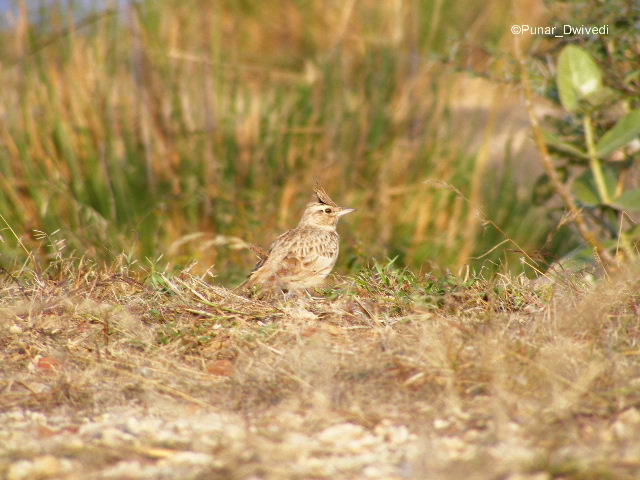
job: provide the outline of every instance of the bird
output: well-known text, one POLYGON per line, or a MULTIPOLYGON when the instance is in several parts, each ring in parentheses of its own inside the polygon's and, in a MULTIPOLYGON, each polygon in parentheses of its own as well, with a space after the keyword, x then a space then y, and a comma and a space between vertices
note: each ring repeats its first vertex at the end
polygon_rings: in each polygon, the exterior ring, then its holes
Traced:
POLYGON ((296 227, 280 235, 271 245, 267 252, 256 246, 252 250, 259 256, 259 260, 245 282, 239 286, 244 290, 253 291, 260 289, 280 291, 287 294, 317 286, 330 274, 337 260, 339 251, 339 235, 336 230, 340 217, 355 211, 355 209, 338 206, 320 185, 316 184, 314 188, 314 200, 307 204, 301 219, 296 227))

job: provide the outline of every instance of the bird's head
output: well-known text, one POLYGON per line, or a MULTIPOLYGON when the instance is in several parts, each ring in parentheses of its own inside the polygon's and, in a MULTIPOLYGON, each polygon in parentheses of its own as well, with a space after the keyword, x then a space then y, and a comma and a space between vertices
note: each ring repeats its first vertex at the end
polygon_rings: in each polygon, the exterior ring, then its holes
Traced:
POLYGON ((301 220, 298 226, 310 226, 330 230, 334 230, 336 227, 340 217, 341 217, 356 210, 352 208, 341 207, 336 204, 320 186, 316 185, 314 189, 315 200, 307 205, 301 220))

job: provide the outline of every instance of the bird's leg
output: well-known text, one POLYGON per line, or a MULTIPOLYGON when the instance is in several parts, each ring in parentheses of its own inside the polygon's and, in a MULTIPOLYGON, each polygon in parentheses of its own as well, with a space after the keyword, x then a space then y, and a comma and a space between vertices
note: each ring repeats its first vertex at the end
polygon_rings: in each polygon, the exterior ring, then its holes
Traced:
POLYGON ((298 292, 295 290, 291 290, 283 289, 281 291, 283 295, 283 300, 285 301, 289 301, 298 298, 298 292))

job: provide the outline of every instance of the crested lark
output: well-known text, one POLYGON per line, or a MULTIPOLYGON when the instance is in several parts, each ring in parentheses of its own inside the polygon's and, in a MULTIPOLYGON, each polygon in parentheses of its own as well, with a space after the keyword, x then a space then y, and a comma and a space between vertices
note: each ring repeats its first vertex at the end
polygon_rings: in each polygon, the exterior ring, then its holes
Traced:
POLYGON ((339 236, 336 229, 339 218, 355 210, 351 208, 339 207, 320 186, 314 188, 316 200, 308 204, 297 227, 280 235, 271 245, 268 253, 261 258, 242 287, 249 289, 255 286, 259 286, 270 289, 279 289, 287 292, 316 286, 323 281, 335 265, 339 250, 339 236))

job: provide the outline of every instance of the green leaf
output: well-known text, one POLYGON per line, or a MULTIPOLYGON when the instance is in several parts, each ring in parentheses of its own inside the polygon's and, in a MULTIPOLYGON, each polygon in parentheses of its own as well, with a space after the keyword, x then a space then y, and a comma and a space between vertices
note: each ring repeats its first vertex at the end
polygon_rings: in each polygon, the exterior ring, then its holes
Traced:
POLYGON ((598 193, 596 186, 590 171, 582 175, 575 180, 572 185, 572 191, 577 200, 581 203, 588 206, 594 206, 600 204, 598 193))
POLYGON ((544 139, 547 144, 561 151, 583 159, 589 159, 588 155, 577 147, 570 143, 563 140, 558 136, 553 133, 546 130, 543 130, 544 139))
POLYGON ((554 193, 553 185, 551 183, 548 175, 544 174, 538 178, 533 187, 532 196, 532 203, 535 205, 542 205, 552 197, 554 193))
MULTIPOLYGON (((600 199, 597 187, 591 170, 588 170, 574 180, 572 187, 572 191, 577 200, 584 205, 589 206, 603 205, 602 199, 600 199)), ((615 191, 617 180, 617 176, 615 170, 612 168, 604 168, 603 172, 607 190, 609 192, 615 191)))
POLYGON ((629 73, 624 77, 623 82, 625 85, 629 85, 636 81, 640 78, 640 70, 634 70, 629 73))
MULTIPOLYGON (((595 256, 593 246, 579 246, 560 259, 559 264, 564 271, 577 272, 587 272, 600 263, 595 256)), ((610 250, 616 247, 617 241, 615 240, 607 240, 603 242, 605 249, 610 250)))
POLYGON ((631 239, 635 239, 640 238, 640 225, 635 225, 626 232, 627 238, 631 239))
POLYGON ((596 152, 599 157, 606 157, 614 151, 624 146, 640 135, 640 110, 635 110, 630 112, 624 117, 617 122, 615 126, 605 133, 598 142, 596 146, 596 152))
POLYGON ((602 72, 589 53, 582 48, 574 45, 567 45, 560 54, 558 62, 557 83, 561 101, 564 108, 571 112, 575 112, 578 108, 579 102, 593 95, 602 88, 602 72))
POLYGON ((614 90, 604 86, 592 93, 586 96, 585 99, 588 103, 590 105, 597 108, 611 103, 616 98, 616 94, 614 90))
POLYGON ((635 189, 633 190, 628 190, 611 202, 613 206, 621 210, 640 211, 640 189, 635 189))
MULTIPOLYGON (((551 197, 557 193, 548 175, 543 173, 536 181, 533 187, 532 194, 532 203, 535 205, 541 205, 548 201, 551 197)), ((565 182, 568 176, 568 170, 564 166, 556 169, 558 175, 563 183, 565 182)))

